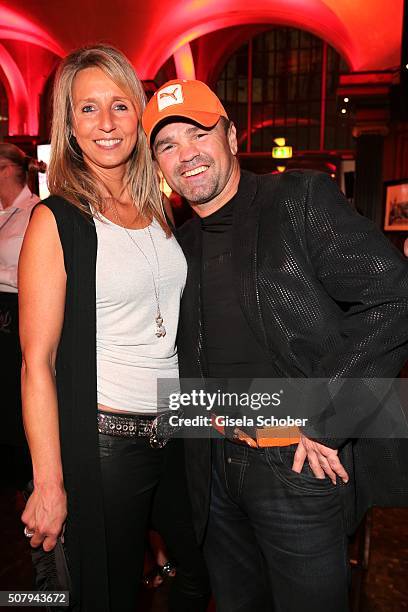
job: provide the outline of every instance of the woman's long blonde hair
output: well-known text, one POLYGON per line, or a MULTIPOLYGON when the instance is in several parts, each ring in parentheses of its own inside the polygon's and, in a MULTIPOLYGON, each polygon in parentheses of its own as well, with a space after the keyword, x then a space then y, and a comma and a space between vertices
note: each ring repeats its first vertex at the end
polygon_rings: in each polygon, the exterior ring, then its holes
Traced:
POLYGON ((72 132, 73 114, 72 88, 75 77, 83 69, 95 67, 100 69, 127 95, 134 105, 139 120, 137 128, 137 141, 128 163, 124 184, 140 214, 149 217, 154 216, 168 235, 170 231, 164 214, 157 174, 153 164, 147 140, 141 124, 141 117, 146 103, 146 99, 142 84, 126 57, 119 50, 107 45, 96 45, 79 49, 66 56, 59 67, 55 79, 53 99, 53 115, 51 135, 51 154, 48 175, 49 193, 62 196, 85 213, 91 215, 90 207, 96 211, 102 211, 104 198, 100 188, 100 181, 89 169, 85 163, 80 149, 72 132))

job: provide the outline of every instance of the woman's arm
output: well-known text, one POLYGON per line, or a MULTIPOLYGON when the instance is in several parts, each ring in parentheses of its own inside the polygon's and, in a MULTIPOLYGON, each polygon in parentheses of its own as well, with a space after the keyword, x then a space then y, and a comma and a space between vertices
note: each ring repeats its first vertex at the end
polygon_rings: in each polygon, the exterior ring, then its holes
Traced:
POLYGON ((54 547, 63 527, 66 517, 66 497, 64 488, 60 449, 58 415, 55 373, 55 360, 63 322, 66 286, 66 276, 62 249, 54 216, 46 206, 40 205, 35 209, 24 239, 19 262, 19 301, 20 337, 22 352, 22 398, 24 426, 33 464, 34 490, 27 503, 21 519, 29 531, 35 532, 30 544, 35 547, 43 544, 44 550, 49 551, 54 547))

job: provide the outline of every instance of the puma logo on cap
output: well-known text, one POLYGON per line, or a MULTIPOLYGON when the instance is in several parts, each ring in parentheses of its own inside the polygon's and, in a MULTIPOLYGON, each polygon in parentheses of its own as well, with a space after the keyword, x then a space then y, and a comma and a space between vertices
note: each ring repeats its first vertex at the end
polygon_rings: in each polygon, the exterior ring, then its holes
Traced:
POLYGON ((181 83, 176 85, 172 85, 159 90, 157 97, 158 110, 161 111, 169 106, 176 104, 183 104, 184 100, 181 83))

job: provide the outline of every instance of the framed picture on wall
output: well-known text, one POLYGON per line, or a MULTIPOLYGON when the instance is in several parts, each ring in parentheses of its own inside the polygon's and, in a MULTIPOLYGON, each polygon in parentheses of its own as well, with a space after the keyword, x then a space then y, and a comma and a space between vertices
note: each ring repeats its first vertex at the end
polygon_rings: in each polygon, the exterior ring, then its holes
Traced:
POLYGON ((408 231, 408 179, 402 179, 404 180, 392 181, 385 183, 385 211, 384 230, 389 231, 408 231))

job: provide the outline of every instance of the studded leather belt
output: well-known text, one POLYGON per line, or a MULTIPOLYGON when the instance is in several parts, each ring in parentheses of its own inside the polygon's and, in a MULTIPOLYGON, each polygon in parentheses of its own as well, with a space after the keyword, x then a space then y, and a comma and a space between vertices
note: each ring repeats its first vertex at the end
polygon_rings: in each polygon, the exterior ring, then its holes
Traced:
POLYGON ((97 420, 99 433, 119 437, 129 438, 136 437, 145 437, 149 439, 150 446, 153 448, 161 448, 165 446, 170 436, 165 434, 160 436, 158 433, 158 427, 160 420, 164 415, 160 415, 116 414, 109 412, 98 410, 97 420))

